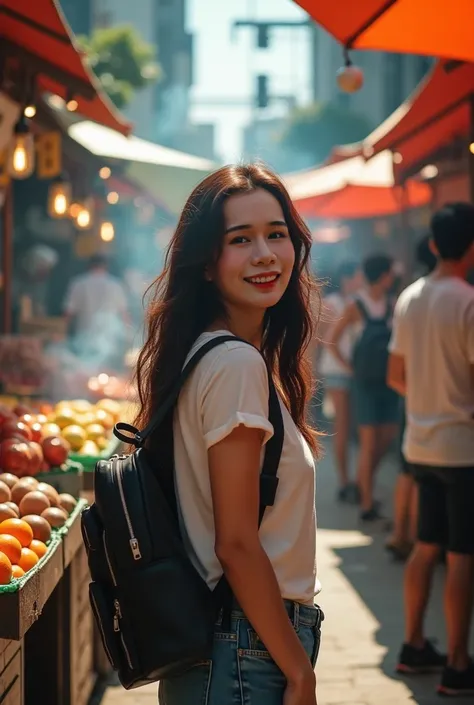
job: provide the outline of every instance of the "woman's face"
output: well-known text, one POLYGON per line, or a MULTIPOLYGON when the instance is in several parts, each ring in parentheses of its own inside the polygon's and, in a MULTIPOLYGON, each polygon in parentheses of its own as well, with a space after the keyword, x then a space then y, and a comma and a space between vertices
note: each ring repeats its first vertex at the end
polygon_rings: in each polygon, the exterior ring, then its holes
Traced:
POLYGON ((227 307, 245 311, 265 310, 277 304, 286 290, 295 262, 295 252, 280 204, 269 192, 263 189, 257 189, 252 192, 234 195, 228 198, 224 205, 225 231, 222 251, 218 262, 209 272, 208 276, 218 288, 227 307))

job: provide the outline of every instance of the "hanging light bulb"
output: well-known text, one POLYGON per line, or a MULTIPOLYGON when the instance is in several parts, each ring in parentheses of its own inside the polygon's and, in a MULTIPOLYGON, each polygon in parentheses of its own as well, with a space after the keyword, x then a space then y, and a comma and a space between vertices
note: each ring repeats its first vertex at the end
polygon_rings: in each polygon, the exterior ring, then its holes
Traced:
POLYGON ((105 242, 110 242, 114 239, 115 235, 114 228, 113 224, 109 221, 105 221, 101 223, 100 231, 100 235, 101 239, 105 242))
POLYGON ((13 136, 9 150, 7 166, 8 173, 15 179, 26 179, 33 173, 35 163, 34 140, 24 116, 21 116, 15 126, 13 136))
POLYGON ((48 199, 48 213, 50 217, 58 219, 66 217, 69 213, 71 197, 71 185, 64 174, 56 178, 51 184, 49 188, 48 199))
POLYGON ((344 55, 345 65, 337 71, 336 76, 337 84, 341 91, 348 93, 353 93, 358 91, 362 88, 364 81, 364 75, 362 69, 352 64, 347 47, 344 50, 344 55))
POLYGON ((33 104, 29 104, 25 106, 24 111, 24 116, 29 119, 33 118, 36 114, 36 106, 33 104))
POLYGON ((74 217, 76 226, 82 230, 86 230, 90 228, 92 224, 93 218, 93 200, 90 198, 86 198, 82 204, 77 204, 78 208, 76 213, 74 217))

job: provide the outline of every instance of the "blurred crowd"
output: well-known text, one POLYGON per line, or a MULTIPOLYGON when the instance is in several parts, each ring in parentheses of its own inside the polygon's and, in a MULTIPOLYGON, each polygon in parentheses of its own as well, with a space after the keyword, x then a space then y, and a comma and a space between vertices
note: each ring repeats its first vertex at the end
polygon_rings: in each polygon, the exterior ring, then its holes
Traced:
POLYGON ((417 271, 413 282, 403 288, 393 260, 388 255, 374 254, 360 263, 347 260, 340 265, 333 290, 323 298, 322 344, 316 354, 315 365, 324 390, 323 414, 333 422, 332 443, 338 482, 337 501, 358 505, 362 524, 388 523, 376 494, 377 471, 387 451, 396 450, 400 472, 394 489, 392 530, 385 547, 395 559, 406 561, 404 593, 406 639, 400 651, 398 670, 405 674, 442 669, 439 693, 447 695, 474 693, 474 667, 468 648, 474 593, 474 285, 474 207, 466 203, 447 204, 433 216, 430 234, 418 244, 416 253, 417 271), (434 569, 441 557, 446 563, 445 615, 448 635, 447 654, 440 653, 424 635, 424 621, 434 569), (351 468, 349 447, 354 436, 358 439, 357 468, 351 468))

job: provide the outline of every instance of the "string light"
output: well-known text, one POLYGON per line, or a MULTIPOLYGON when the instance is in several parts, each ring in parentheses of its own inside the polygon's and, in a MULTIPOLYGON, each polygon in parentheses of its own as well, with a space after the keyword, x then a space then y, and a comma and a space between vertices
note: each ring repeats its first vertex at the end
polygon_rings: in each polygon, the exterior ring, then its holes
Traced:
POLYGON ((109 167, 105 166, 100 169, 99 174, 100 178, 104 180, 108 179, 111 175, 111 170, 109 167))
POLYGON ((105 242, 110 242, 115 238, 115 233, 113 224, 109 221, 105 221, 101 223, 100 234, 101 239, 105 242))

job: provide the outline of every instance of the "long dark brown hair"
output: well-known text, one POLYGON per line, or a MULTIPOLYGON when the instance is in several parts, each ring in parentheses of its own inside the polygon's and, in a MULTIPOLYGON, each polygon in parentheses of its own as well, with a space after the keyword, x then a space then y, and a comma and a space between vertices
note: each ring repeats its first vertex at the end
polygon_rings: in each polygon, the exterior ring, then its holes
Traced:
POLYGON ((223 208, 225 200, 235 194, 245 193, 261 188, 273 195, 281 205, 295 252, 295 265, 287 288, 280 301, 265 313, 262 343, 262 353, 294 421, 312 448, 316 449, 315 433, 307 419, 307 406, 312 390, 311 367, 305 354, 314 334, 313 323, 315 308, 313 293, 320 295, 309 268, 311 241, 310 231, 295 209, 281 180, 268 168, 259 164, 225 166, 207 177, 194 189, 185 206, 167 251, 164 270, 150 288, 151 297, 147 317, 147 339, 137 360, 136 381, 141 409, 134 424, 139 428, 144 428, 179 376, 194 341, 218 319, 225 318, 224 304, 216 287, 205 279, 205 267, 218 260, 222 248, 225 226, 223 208))

